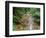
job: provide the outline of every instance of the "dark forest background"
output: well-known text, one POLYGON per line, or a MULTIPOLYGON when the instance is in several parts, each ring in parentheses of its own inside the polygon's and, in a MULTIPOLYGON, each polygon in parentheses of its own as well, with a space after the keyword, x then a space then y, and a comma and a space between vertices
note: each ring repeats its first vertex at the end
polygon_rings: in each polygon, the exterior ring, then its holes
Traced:
POLYGON ((15 30, 16 24, 21 23, 19 22, 20 20, 22 15, 27 14, 32 14, 32 16, 34 20, 34 22, 35 22, 40 25, 40 8, 27 8, 17 7, 13 7, 13 30, 15 30))

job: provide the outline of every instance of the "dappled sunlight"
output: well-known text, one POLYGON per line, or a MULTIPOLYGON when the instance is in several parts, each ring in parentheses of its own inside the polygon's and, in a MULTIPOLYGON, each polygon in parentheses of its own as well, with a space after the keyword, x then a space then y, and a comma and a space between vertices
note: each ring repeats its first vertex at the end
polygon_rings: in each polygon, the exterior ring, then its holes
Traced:
POLYGON ((28 30, 40 30, 40 9, 38 8, 21 8, 17 7, 16 9, 14 6, 13 11, 13 31, 17 31, 28 30))

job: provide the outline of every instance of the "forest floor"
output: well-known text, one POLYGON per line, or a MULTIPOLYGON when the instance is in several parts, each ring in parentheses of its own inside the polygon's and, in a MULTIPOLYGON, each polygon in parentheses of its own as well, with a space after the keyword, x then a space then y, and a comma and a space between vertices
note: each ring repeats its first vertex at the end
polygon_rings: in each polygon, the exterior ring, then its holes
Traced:
MULTIPOLYGON (((17 24, 16 27, 16 31, 27 30, 39 30, 40 29, 40 25, 39 25, 35 22, 34 21, 32 27, 29 26, 28 23, 25 24, 27 25, 22 25, 26 23, 25 22, 22 24, 17 24), (33 29, 30 29, 31 27, 33 29)), ((26 18, 27 16, 22 18, 24 18, 24 22, 25 20, 25 18, 28 19, 26 18)), ((29 22, 33 22, 31 20, 33 19, 30 19, 29 22)), ((25 21, 27 22, 28 21, 28 20, 25 21)), ((30 23, 30 25, 31 25, 31 24, 30 23)))

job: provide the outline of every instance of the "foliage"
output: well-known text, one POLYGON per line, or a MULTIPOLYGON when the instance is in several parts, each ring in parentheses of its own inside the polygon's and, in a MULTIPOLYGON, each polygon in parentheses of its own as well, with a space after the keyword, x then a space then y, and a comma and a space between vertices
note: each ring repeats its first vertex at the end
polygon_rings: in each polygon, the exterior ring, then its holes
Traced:
POLYGON ((19 23, 19 19, 20 20, 22 15, 27 14, 32 14, 32 16, 34 19, 34 21, 40 24, 40 8, 26 8, 22 7, 24 8, 20 7, 13 7, 13 24, 15 25, 19 23))

